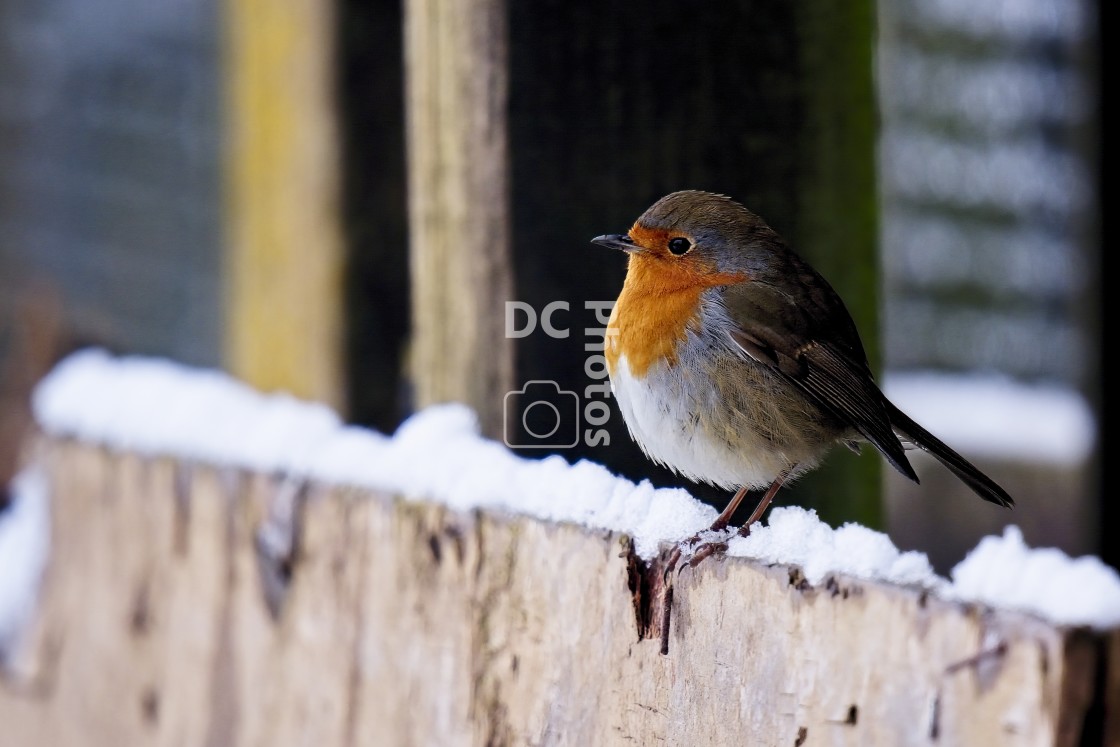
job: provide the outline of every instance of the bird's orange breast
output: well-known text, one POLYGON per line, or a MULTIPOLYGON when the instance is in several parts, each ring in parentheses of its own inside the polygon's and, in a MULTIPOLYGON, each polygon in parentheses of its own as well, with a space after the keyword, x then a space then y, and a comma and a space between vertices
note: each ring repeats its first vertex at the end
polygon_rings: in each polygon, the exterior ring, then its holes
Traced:
POLYGON ((678 257, 637 252, 630 255, 627 276, 610 318, 605 351, 609 371, 613 374, 617 369, 619 358, 625 355, 630 374, 642 378, 652 365, 664 359, 671 366, 677 362, 677 346, 685 339, 689 326, 699 323, 701 295, 707 288, 743 282, 748 277, 737 273, 719 273, 699 259, 687 256, 678 257))

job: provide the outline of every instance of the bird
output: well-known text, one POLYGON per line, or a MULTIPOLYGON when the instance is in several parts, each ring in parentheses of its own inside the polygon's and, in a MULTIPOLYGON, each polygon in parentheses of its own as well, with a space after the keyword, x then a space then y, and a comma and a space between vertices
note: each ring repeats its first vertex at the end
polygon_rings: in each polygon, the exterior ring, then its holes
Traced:
POLYGON ((739 533, 747 535, 783 486, 816 467, 835 446, 844 445, 859 453, 861 444, 871 444, 894 469, 917 484, 918 478, 905 452, 917 447, 932 455, 984 500, 1010 509, 1015 502, 1002 487, 893 404, 877 385, 855 322, 836 290, 760 217, 727 195, 686 189, 665 195, 647 209, 625 234, 597 235, 591 243, 627 253, 627 273, 608 323, 604 351, 612 392, 631 436, 648 458, 691 480, 736 492, 710 528, 723 531, 748 492, 766 491, 739 533))

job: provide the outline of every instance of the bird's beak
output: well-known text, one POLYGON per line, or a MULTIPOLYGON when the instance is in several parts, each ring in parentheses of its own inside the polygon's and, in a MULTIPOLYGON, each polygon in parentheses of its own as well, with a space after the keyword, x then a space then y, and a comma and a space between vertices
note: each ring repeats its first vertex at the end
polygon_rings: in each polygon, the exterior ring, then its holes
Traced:
POLYGON ((591 242, 605 247, 620 250, 629 253, 640 251, 641 247, 634 242, 628 235, 622 234, 621 235, 613 234, 611 235, 603 235, 593 238, 591 242))

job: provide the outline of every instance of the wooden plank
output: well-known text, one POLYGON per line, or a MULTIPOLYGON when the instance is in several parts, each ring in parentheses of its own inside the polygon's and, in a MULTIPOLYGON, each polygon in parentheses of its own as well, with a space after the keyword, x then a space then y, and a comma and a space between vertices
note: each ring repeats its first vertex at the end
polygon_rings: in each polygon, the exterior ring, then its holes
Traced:
POLYGON ((510 246, 506 104, 508 83, 505 3, 500 0, 409 0, 404 4, 405 34, 406 126, 413 325, 410 367, 416 407, 444 401, 461 401, 478 411, 484 434, 501 438, 503 399, 513 384, 513 346, 504 333, 504 302, 513 298, 510 246))
POLYGON ((1117 637, 1055 627, 1025 615, 950 603, 913 589, 841 578, 810 586, 796 569, 714 556, 678 577, 669 654, 659 654, 658 630, 639 621, 635 593, 643 588, 626 537, 518 517, 461 512, 352 489, 293 485, 265 476, 113 453, 83 444, 48 442, 44 453, 53 486, 53 554, 31 651, 34 675, 23 681, 0 677, 0 743, 68 745, 277 744, 756 744, 853 745, 1009 744, 1024 745, 1115 744, 1115 722, 1101 719, 1115 708, 1117 637), (261 542, 265 528, 293 538, 293 544, 261 542), (265 592, 269 577, 286 588, 265 592))
POLYGON ((338 214, 338 169, 333 87, 333 5, 319 0, 230 0, 224 7, 227 96, 226 102, 228 265, 226 362, 232 372, 263 390, 281 390, 341 407, 344 403, 342 366, 341 293, 342 252, 338 214))

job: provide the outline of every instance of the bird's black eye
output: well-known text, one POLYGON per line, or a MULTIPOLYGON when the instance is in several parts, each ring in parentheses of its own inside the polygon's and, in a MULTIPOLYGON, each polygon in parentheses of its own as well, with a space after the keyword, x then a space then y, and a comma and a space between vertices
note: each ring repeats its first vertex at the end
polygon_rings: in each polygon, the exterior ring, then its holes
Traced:
POLYGON ((682 255, 688 251, 692 246, 691 242, 687 239, 682 237, 672 238, 668 243, 668 249, 675 255, 682 255))

